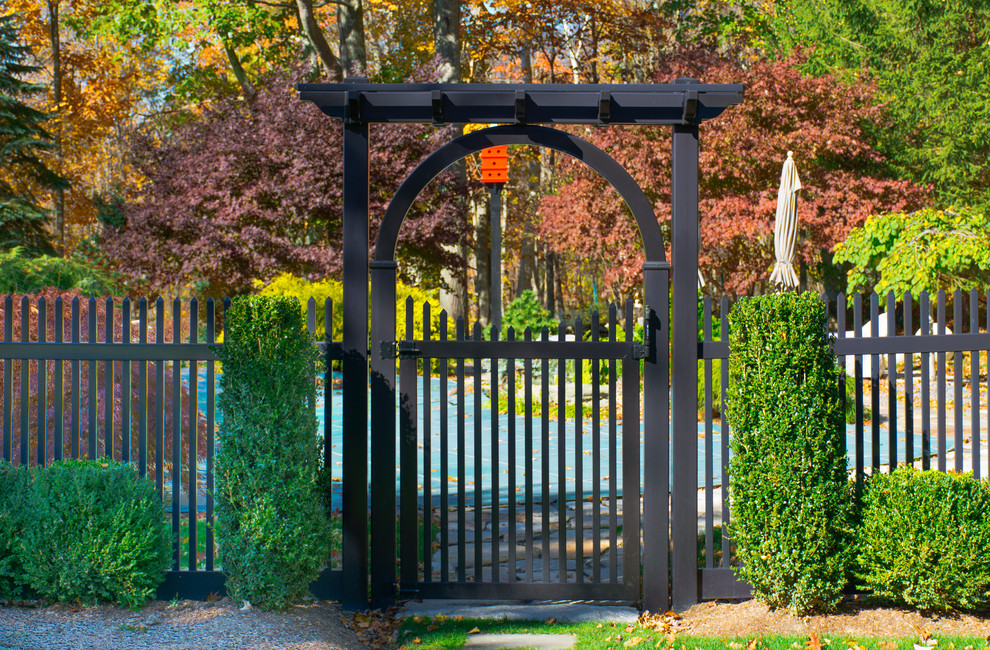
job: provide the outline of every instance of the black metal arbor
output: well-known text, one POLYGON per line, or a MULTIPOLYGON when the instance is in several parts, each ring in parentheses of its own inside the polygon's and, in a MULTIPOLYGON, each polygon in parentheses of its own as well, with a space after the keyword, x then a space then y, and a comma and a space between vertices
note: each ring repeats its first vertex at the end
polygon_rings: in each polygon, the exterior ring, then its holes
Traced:
MULTIPOLYGON (((396 438, 408 439, 410 414, 403 412, 398 433, 395 414, 395 362, 379 351, 395 344, 395 244, 403 219, 421 190, 448 165, 487 147, 522 143, 555 149, 585 162, 609 181, 627 203, 639 227, 646 258, 643 268, 646 326, 643 379, 643 459, 636 453, 631 460, 643 463, 642 506, 642 605, 658 612, 671 606, 684 609, 697 601, 702 574, 697 570, 697 445, 696 441, 697 379, 698 136, 700 123, 742 101, 742 85, 708 85, 682 78, 669 85, 370 84, 364 79, 349 79, 341 84, 299 84, 300 98, 314 102, 326 114, 344 121, 343 330, 343 598, 345 605, 364 607, 368 591, 368 510, 367 442, 369 362, 371 371, 371 604, 381 606, 395 598, 397 588, 418 591, 425 586, 417 577, 415 535, 403 535, 401 563, 396 552, 396 505, 404 518, 415 505, 415 481, 402 483, 400 504, 396 504, 396 438), (672 237, 673 265, 672 382, 668 354, 667 312, 671 266, 653 207, 636 182, 613 158, 577 136, 539 124, 662 125, 672 126, 672 237), (497 124, 456 139, 426 158, 400 186, 386 212, 377 238, 374 261, 368 262, 369 123, 497 124), (368 344, 369 269, 371 274, 371 348, 368 344), (672 437, 669 416, 668 386, 672 387, 672 437)), ((576 597, 636 599, 640 594, 639 571, 628 570, 621 585, 580 585, 584 591, 526 588, 511 583, 458 585, 442 594, 483 597, 576 597)), ((490 341, 482 351, 481 342, 461 341, 474 348, 433 353, 444 358, 537 359, 563 353, 540 351, 540 346, 563 344, 521 341, 490 341)), ((601 343, 587 358, 635 358, 620 344, 601 343)), ((411 461, 403 448, 398 468, 411 461)), ((639 563, 639 538, 630 557, 639 563)), ((712 575, 720 582, 732 576, 712 575)))

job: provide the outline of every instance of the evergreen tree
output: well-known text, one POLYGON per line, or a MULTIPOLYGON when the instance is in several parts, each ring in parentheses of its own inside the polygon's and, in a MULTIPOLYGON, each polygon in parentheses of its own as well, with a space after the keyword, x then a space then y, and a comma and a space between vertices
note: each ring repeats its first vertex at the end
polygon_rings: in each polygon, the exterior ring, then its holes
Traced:
POLYGON ((46 226, 50 211, 40 204, 35 192, 67 186, 67 182, 46 166, 43 160, 46 151, 52 148, 51 138, 42 126, 49 116, 27 104, 26 100, 44 90, 42 85, 26 81, 25 77, 39 71, 38 67, 29 64, 30 51, 28 47, 18 43, 18 17, 14 14, 0 15, 0 248, 7 249, 20 246, 28 252, 51 254, 55 253, 46 226))

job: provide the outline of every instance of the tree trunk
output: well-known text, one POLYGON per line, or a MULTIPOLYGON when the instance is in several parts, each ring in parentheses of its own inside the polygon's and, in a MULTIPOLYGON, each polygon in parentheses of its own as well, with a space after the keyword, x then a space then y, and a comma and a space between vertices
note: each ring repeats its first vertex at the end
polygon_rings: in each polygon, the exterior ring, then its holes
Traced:
POLYGON ((367 68, 362 0, 342 0, 337 6, 337 16, 339 35, 340 64, 343 69, 344 77, 365 75, 367 68))
POLYGON ((488 202, 472 198, 472 212, 475 216, 475 249, 474 253, 476 273, 475 282, 475 293, 479 310, 478 319, 485 328, 490 324, 491 302, 491 272, 490 253, 491 239, 490 235, 491 223, 491 216, 488 202))
POLYGON ((314 15, 313 4, 312 0, 297 0, 297 16, 300 28, 316 55, 322 66, 331 79, 338 81, 343 79, 343 69, 340 61, 333 53, 314 15))
POLYGON ((460 59, 460 25, 461 5, 459 0, 433 0, 433 18, 435 49, 436 54, 440 57, 440 83, 453 83, 460 82, 462 77, 460 59))
POLYGON ((244 97, 249 103, 253 101, 257 93, 256 89, 248 77, 233 46, 225 36, 223 42, 224 51, 235 78, 241 88, 244 97))
POLYGON ((547 310, 552 315, 556 315, 555 289, 556 285, 554 273, 555 269, 554 258, 555 254, 548 250, 544 258, 545 262, 545 288, 546 292, 545 301, 545 306, 547 310))
MULTIPOLYGON (((537 206, 540 195, 539 190, 539 180, 540 172, 539 161, 534 158, 528 163, 528 174, 520 185, 520 190, 525 193, 525 199, 522 203, 524 207, 523 220, 524 218, 523 231, 514 297, 518 298, 527 289, 535 290, 535 272, 536 260, 535 241, 533 223, 533 212, 537 206)), ((533 83, 532 62, 530 45, 526 42, 520 51, 520 61, 524 83, 533 83)))
MULTIPOLYGON (((48 0, 48 6, 50 22, 49 32, 52 57, 53 79, 52 83, 54 104, 58 119, 54 134, 54 138, 56 162, 56 173, 63 176, 63 148, 62 127, 63 119, 61 103, 62 99, 62 77, 60 47, 60 35, 59 0, 48 0)), ((56 220, 55 231, 57 242, 56 251, 58 255, 65 256, 65 193, 64 188, 59 187, 53 191, 53 201, 56 220)))
MULTIPOLYGON (((439 79, 440 83, 459 83, 461 79, 460 50, 460 12, 461 8, 459 0, 433 0, 433 18, 435 50, 441 61, 439 79)), ((463 240, 454 248, 465 262, 461 268, 453 269, 446 268, 440 273, 445 286, 441 288, 440 301, 442 306, 451 317, 465 316, 468 302, 466 261, 471 253, 467 242, 463 240)), ((456 180, 462 186, 466 186, 466 168, 463 160, 454 165, 456 180)), ((462 200, 459 206, 463 220, 468 218, 466 200, 462 200)), ((462 133, 464 129, 458 129, 455 137, 462 133)))

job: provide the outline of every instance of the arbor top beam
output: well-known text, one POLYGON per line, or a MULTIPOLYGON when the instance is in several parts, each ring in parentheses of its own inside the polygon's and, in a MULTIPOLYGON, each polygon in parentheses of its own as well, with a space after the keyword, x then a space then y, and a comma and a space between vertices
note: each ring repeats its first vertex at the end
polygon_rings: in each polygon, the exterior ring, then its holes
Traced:
POLYGON ((727 107, 742 103, 744 86, 737 84, 702 84, 696 79, 679 79, 671 84, 386 84, 369 83, 361 77, 334 84, 297 84, 300 99, 313 102, 327 115, 349 122, 381 123, 484 124, 519 124, 660 125, 696 124, 717 117, 727 107))

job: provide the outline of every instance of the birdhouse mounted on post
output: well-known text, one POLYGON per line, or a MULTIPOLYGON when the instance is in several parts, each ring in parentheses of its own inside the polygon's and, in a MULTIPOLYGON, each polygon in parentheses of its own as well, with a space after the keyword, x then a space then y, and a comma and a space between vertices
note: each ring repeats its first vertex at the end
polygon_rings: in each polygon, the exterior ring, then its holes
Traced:
POLYGON ((508 179, 507 174, 507 146, 498 146, 484 149, 480 153, 480 157, 482 162, 481 166, 482 182, 487 183, 506 183, 508 179))

